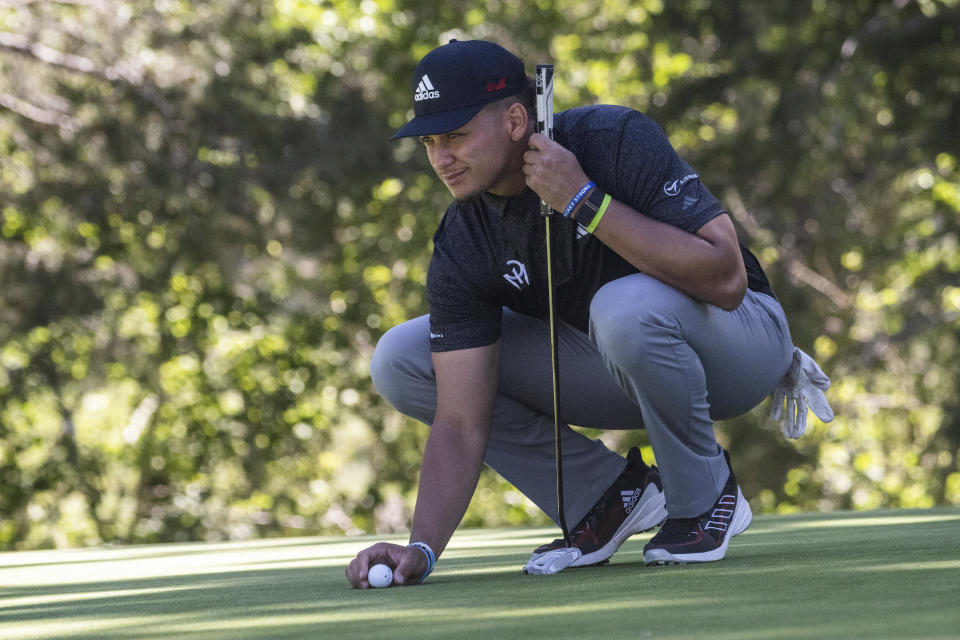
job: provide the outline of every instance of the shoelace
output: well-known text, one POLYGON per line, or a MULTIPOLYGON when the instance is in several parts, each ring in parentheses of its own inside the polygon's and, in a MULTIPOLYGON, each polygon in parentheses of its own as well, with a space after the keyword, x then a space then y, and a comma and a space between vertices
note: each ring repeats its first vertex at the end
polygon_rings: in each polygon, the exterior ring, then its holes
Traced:
MULTIPOLYGON (((583 525, 570 533, 571 540, 575 538, 586 531, 594 529, 592 525, 599 512, 609 507, 608 503, 613 501, 615 499, 619 500, 619 496, 613 496, 608 499, 602 500, 593 506, 583 519, 583 525)), ((562 539, 558 539, 562 542, 562 539)))
POLYGON ((661 533, 670 533, 691 534, 696 532, 699 522, 699 518, 668 518, 661 528, 661 533))
MULTIPOLYGON (((581 534, 585 531, 591 529, 590 523, 595 511, 599 508, 596 504, 586 515, 582 521, 584 525, 570 532, 570 541, 572 542, 581 534)), ((563 538, 558 538, 546 546, 566 546, 565 542, 563 538)))
MULTIPOLYGON (((616 501, 620 505, 619 490, 611 493, 609 496, 605 494, 603 499, 592 507, 582 519, 583 525, 570 533, 571 541, 585 531, 593 529, 592 525, 597 513, 609 507, 608 503, 616 501)), ((643 481, 651 468, 647 468, 640 473, 641 481, 638 487, 643 487, 643 481)), ((563 544, 564 542, 562 538, 554 539, 554 544, 558 543, 563 544)))
POLYGON ((593 528, 592 523, 596 516, 596 514, 602 507, 601 503, 593 506, 591 509, 583 519, 583 525, 571 533, 571 538, 573 538, 584 532, 593 528))

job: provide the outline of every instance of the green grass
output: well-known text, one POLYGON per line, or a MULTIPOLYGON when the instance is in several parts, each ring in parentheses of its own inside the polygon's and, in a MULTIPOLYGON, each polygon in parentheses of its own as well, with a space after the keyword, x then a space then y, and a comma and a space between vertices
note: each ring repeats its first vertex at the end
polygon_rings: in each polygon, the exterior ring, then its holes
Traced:
POLYGON ((756 517, 751 528, 733 542, 724 561, 702 565, 644 567, 641 549, 648 536, 632 537, 607 566, 571 570, 552 576, 526 576, 520 570, 532 548, 557 533, 551 528, 458 531, 431 578, 421 586, 360 591, 351 590, 342 573, 347 560, 375 538, 303 538, 220 544, 182 544, 0 554, 0 639, 124 638, 177 640, 181 638, 454 638, 458 639, 667 638, 756 639, 779 638, 960 638, 960 508, 756 517))

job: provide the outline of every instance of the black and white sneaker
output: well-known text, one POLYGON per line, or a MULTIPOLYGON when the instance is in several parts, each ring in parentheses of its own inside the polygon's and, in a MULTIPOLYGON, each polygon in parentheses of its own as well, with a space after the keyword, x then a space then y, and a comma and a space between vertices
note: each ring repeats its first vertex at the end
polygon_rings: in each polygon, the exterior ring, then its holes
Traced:
MULTIPOLYGON (((586 566, 604 563, 612 556, 627 538, 634 534, 650 530, 663 522, 667 515, 661 482, 657 468, 645 465, 638 448, 633 448, 628 454, 626 468, 595 505, 571 531, 571 547, 579 548, 580 556, 568 566, 586 566)), ((567 548, 561 537, 534 550, 529 564, 534 564, 547 554, 567 548)))
MULTIPOLYGON (((644 561, 646 565, 714 561, 723 559, 731 538, 745 531, 752 521, 752 512, 739 487, 731 467, 729 477, 720 496, 712 508, 697 518, 667 518, 659 532, 644 546, 644 561)), ((729 455, 724 451, 729 466, 729 455)))

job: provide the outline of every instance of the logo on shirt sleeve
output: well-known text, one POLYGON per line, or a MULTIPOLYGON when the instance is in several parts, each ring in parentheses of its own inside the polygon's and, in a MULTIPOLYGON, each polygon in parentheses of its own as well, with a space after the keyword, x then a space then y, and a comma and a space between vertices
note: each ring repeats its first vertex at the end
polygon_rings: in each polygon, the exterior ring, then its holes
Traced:
POLYGON ((693 173, 672 181, 667 181, 663 186, 663 191, 668 197, 672 197, 678 195, 683 186, 690 181, 699 178, 698 174, 693 173))

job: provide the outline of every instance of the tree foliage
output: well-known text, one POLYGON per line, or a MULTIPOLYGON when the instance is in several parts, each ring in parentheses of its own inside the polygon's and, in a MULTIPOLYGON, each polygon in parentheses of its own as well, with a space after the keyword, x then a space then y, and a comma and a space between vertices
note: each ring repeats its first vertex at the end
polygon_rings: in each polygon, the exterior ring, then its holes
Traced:
MULTIPOLYGON (((534 3, 362 0, 40 2, 9 0, 0 5, 0 545, 10 548, 403 529, 407 525, 426 428, 398 416, 371 389, 366 368, 375 339, 389 327, 425 311, 424 282, 432 233, 449 198, 413 141, 387 142, 392 131, 410 116, 409 79, 418 57, 452 37, 495 39, 533 63, 556 62, 558 109, 594 102, 624 103, 654 116, 730 210, 744 238, 762 259, 790 316, 795 343, 815 355, 833 379, 834 423, 811 425, 801 441, 789 443, 764 419, 766 408, 718 426, 719 437, 735 450, 738 476, 759 510, 959 504, 960 268, 960 2, 949 0, 766 2, 552 0, 534 3)), ((470 525, 543 521, 512 487, 488 473, 467 516, 470 525)), ((617 448, 644 442, 642 433, 605 434, 617 448)))

